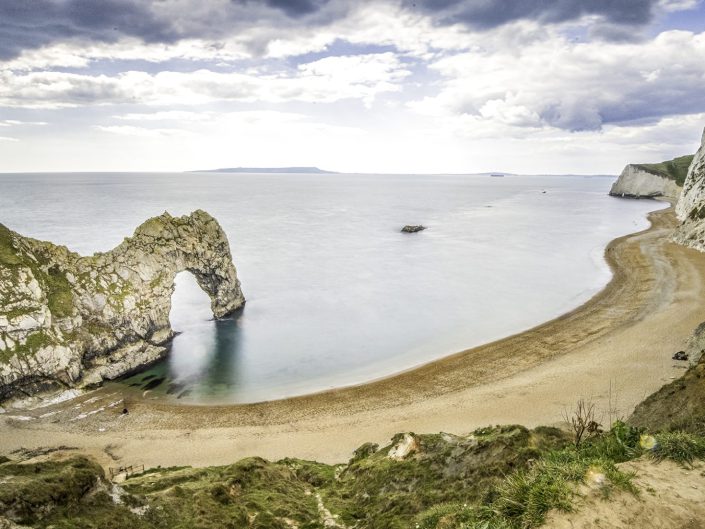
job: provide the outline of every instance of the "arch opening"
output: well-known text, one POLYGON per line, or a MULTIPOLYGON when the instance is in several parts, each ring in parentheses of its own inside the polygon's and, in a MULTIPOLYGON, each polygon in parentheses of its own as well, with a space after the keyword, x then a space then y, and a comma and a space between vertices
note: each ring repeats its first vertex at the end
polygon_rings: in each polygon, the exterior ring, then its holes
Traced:
POLYGON ((200 377, 209 364, 214 348, 213 327, 214 323, 210 297, 199 285, 193 274, 186 270, 177 274, 174 281, 175 288, 171 298, 171 307, 169 315, 169 320, 172 328, 177 334, 171 344, 169 358, 169 370, 171 378, 178 381, 192 380, 200 377))
POLYGON ((176 332, 185 332, 191 327, 205 321, 211 320, 214 317, 211 309, 211 300, 209 296, 201 287, 193 274, 187 270, 176 274, 174 281, 174 291, 171 297, 171 306, 169 316, 169 320, 173 330, 176 332))

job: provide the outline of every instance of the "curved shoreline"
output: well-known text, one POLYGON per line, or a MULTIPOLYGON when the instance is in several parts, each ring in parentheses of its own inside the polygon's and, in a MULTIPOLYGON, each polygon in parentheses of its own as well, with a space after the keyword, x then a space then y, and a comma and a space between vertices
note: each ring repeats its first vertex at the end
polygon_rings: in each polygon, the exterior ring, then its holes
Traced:
POLYGON ((129 415, 120 415, 121 406, 108 406, 122 395, 107 387, 73 401, 34 411, 35 419, 18 421, 9 414, 1 418, 0 444, 9 449, 63 444, 87 450, 107 462, 117 457, 121 462, 154 465, 227 463, 251 454, 272 458, 291 456, 336 462, 347 459, 353 449, 366 441, 384 442, 394 433, 407 430, 464 432, 488 423, 517 422, 530 425, 560 422, 560 412, 582 396, 593 397, 606 410, 627 414, 642 399, 681 371, 669 360, 674 348, 681 348, 705 312, 705 254, 670 243, 670 234, 677 224, 672 207, 649 213, 649 229, 613 240, 604 252, 614 276, 605 288, 580 307, 522 333, 469 349, 375 382, 282 400, 251 404, 194 407, 144 400, 127 401, 129 415))
POLYGON ((408 403, 408 397, 419 398, 435 397, 458 390, 460 375, 469 375, 472 386, 487 384, 525 370, 560 353, 556 348, 563 346, 577 346, 595 339, 611 330, 612 325, 600 325, 585 331, 582 337, 568 336, 576 325, 585 326, 585 318, 602 318, 601 312, 620 312, 625 324, 637 317, 641 306, 648 296, 656 279, 643 273, 638 277, 628 272, 635 264, 623 265, 624 257, 619 251, 630 240, 659 229, 675 228, 677 222, 671 220, 673 205, 667 208, 650 212, 647 217, 650 223, 649 228, 613 239, 605 248, 604 255, 613 275, 607 285, 587 301, 572 310, 538 325, 492 342, 476 346, 385 376, 357 384, 275 400, 241 404, 191 404, 185 405, 163 400, 148 401, 138 400, 131 402, 132 406, 144 404, 154 409, 186 412, 196 407, 195 412, 236 410, 240 413, 256 409, 249 424, 272 424, 272 416, 263 422, 261 410, 305 406, 324 409, 331 401, 370 400, 369 404, 381 405, 386 408, 408 403), (509 349, 529 346, 532 356, 517 359, 509 349))

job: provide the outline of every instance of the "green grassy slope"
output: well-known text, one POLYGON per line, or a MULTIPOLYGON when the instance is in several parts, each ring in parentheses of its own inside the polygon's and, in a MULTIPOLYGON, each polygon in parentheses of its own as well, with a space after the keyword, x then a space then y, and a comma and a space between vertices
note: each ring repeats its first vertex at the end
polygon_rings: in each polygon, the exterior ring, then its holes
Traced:
POLYGON ((693 155, 685 155, 672 160, 651 164, 635 164, 636 166, 648 171, 670 179, 675 181, 679 186, 683 186, 687 173, 689 167, 693 159, 693 155))
POLYGON ((604 478, 599 487, 606 498, 616 489, 638 494, 630 474, 620 471, 615 464, 648 454, 657 459, 670 458, 684 463, 705 456, 705 438, 683 432, 655 434, 650 448, 644 448, 643 430, 618 422, 609 433, 598 433, 576 447, 566 434, 550 427, 531 430, 516 425, 481 429, 468 436, 437 434, 413 436, 415 448, 401 459, 390 458, 390 449, 406 436, 399 434, 386 448, 367 443, 358 449, 348 464, 332 465, 294 459, 269 462, 260 458, 248 458, 231 465, 201 468, 155 468, 129 478, 117 488, 107 480, 101 468, 90 460, 71 451, 23 461, 0 458, 0 527, 5 519, 32 527, 62 529, 98 528, 103 529, 204 529, 227 528, 280 529, 370 528, 467 529, 526 529, 540 526, 550 509, 571 510, 581 484, 589 481, 596 473, 604 478))

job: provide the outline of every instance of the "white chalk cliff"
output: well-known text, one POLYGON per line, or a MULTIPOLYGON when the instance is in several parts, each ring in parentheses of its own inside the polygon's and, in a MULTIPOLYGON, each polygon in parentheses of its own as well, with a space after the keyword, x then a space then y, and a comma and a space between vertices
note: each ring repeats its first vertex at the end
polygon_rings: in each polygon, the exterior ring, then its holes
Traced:
POLYGON ((187 216, 173 217, 167 213, 149 220, 138 227, 133 235, 111 251, 84 257, 54 244, 23 237, 0 224, 0 402, 49 389, 94 385, 155 361, 165 355, 167 342, 173 337, 169 316, 176 273, 186 270, 192 273, 203 290, 210 296, 213 315, 219 319, 237 309, 245 303, 226 236, 216 219, 200 209, 187 216))
POLYGON ((628 198, 650 198, 663 197, 676 199, 680 196, 681 189, 674 180, 666 177, 637 164, 628 164, 612 186, 609 195, 628 198))
POLYGON ((678 242, 705 252, 705 130, 702 137, 701 145, 694 157, 688 171, 681 196, 676 206, 676 213, 681 223, 674 238, 678 242))

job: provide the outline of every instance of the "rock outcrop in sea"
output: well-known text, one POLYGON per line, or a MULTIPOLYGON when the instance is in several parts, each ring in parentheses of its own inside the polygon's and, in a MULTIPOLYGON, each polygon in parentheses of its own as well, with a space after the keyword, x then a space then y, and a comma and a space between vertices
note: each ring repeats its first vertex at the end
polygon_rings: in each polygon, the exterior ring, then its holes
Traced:
POLYGON ((628 164, 624 169, 610 190, 609 195, 628 198, 650 198, 665 197, 675 199, 680 195, 681 189, 674 180, 663 175, 646 169, 643 165, 628 164))
POLYGON ((705 132, 704 130, 700 148, 696 153, 690 166, 684 185, 683 192, 676 206, 676 213, 681 223, 674 237, 677 242, 705 252, 705 132))
POLYGON ((244 305, 244 299, 225 233, 215 219, 206 212, 199 210, 186 216, 174 217, 166 213, 148 220, 113 250, 84 257, 70 251, 66 247, 21 236, 0 224, 0 402, 45 390, 95 385, 160 359, 166 352, 166 344, 173 336, 169 318, 175 275, 182 271, 192 272, 201 288, 210 296, 213 315, 220 319, 244 305))

